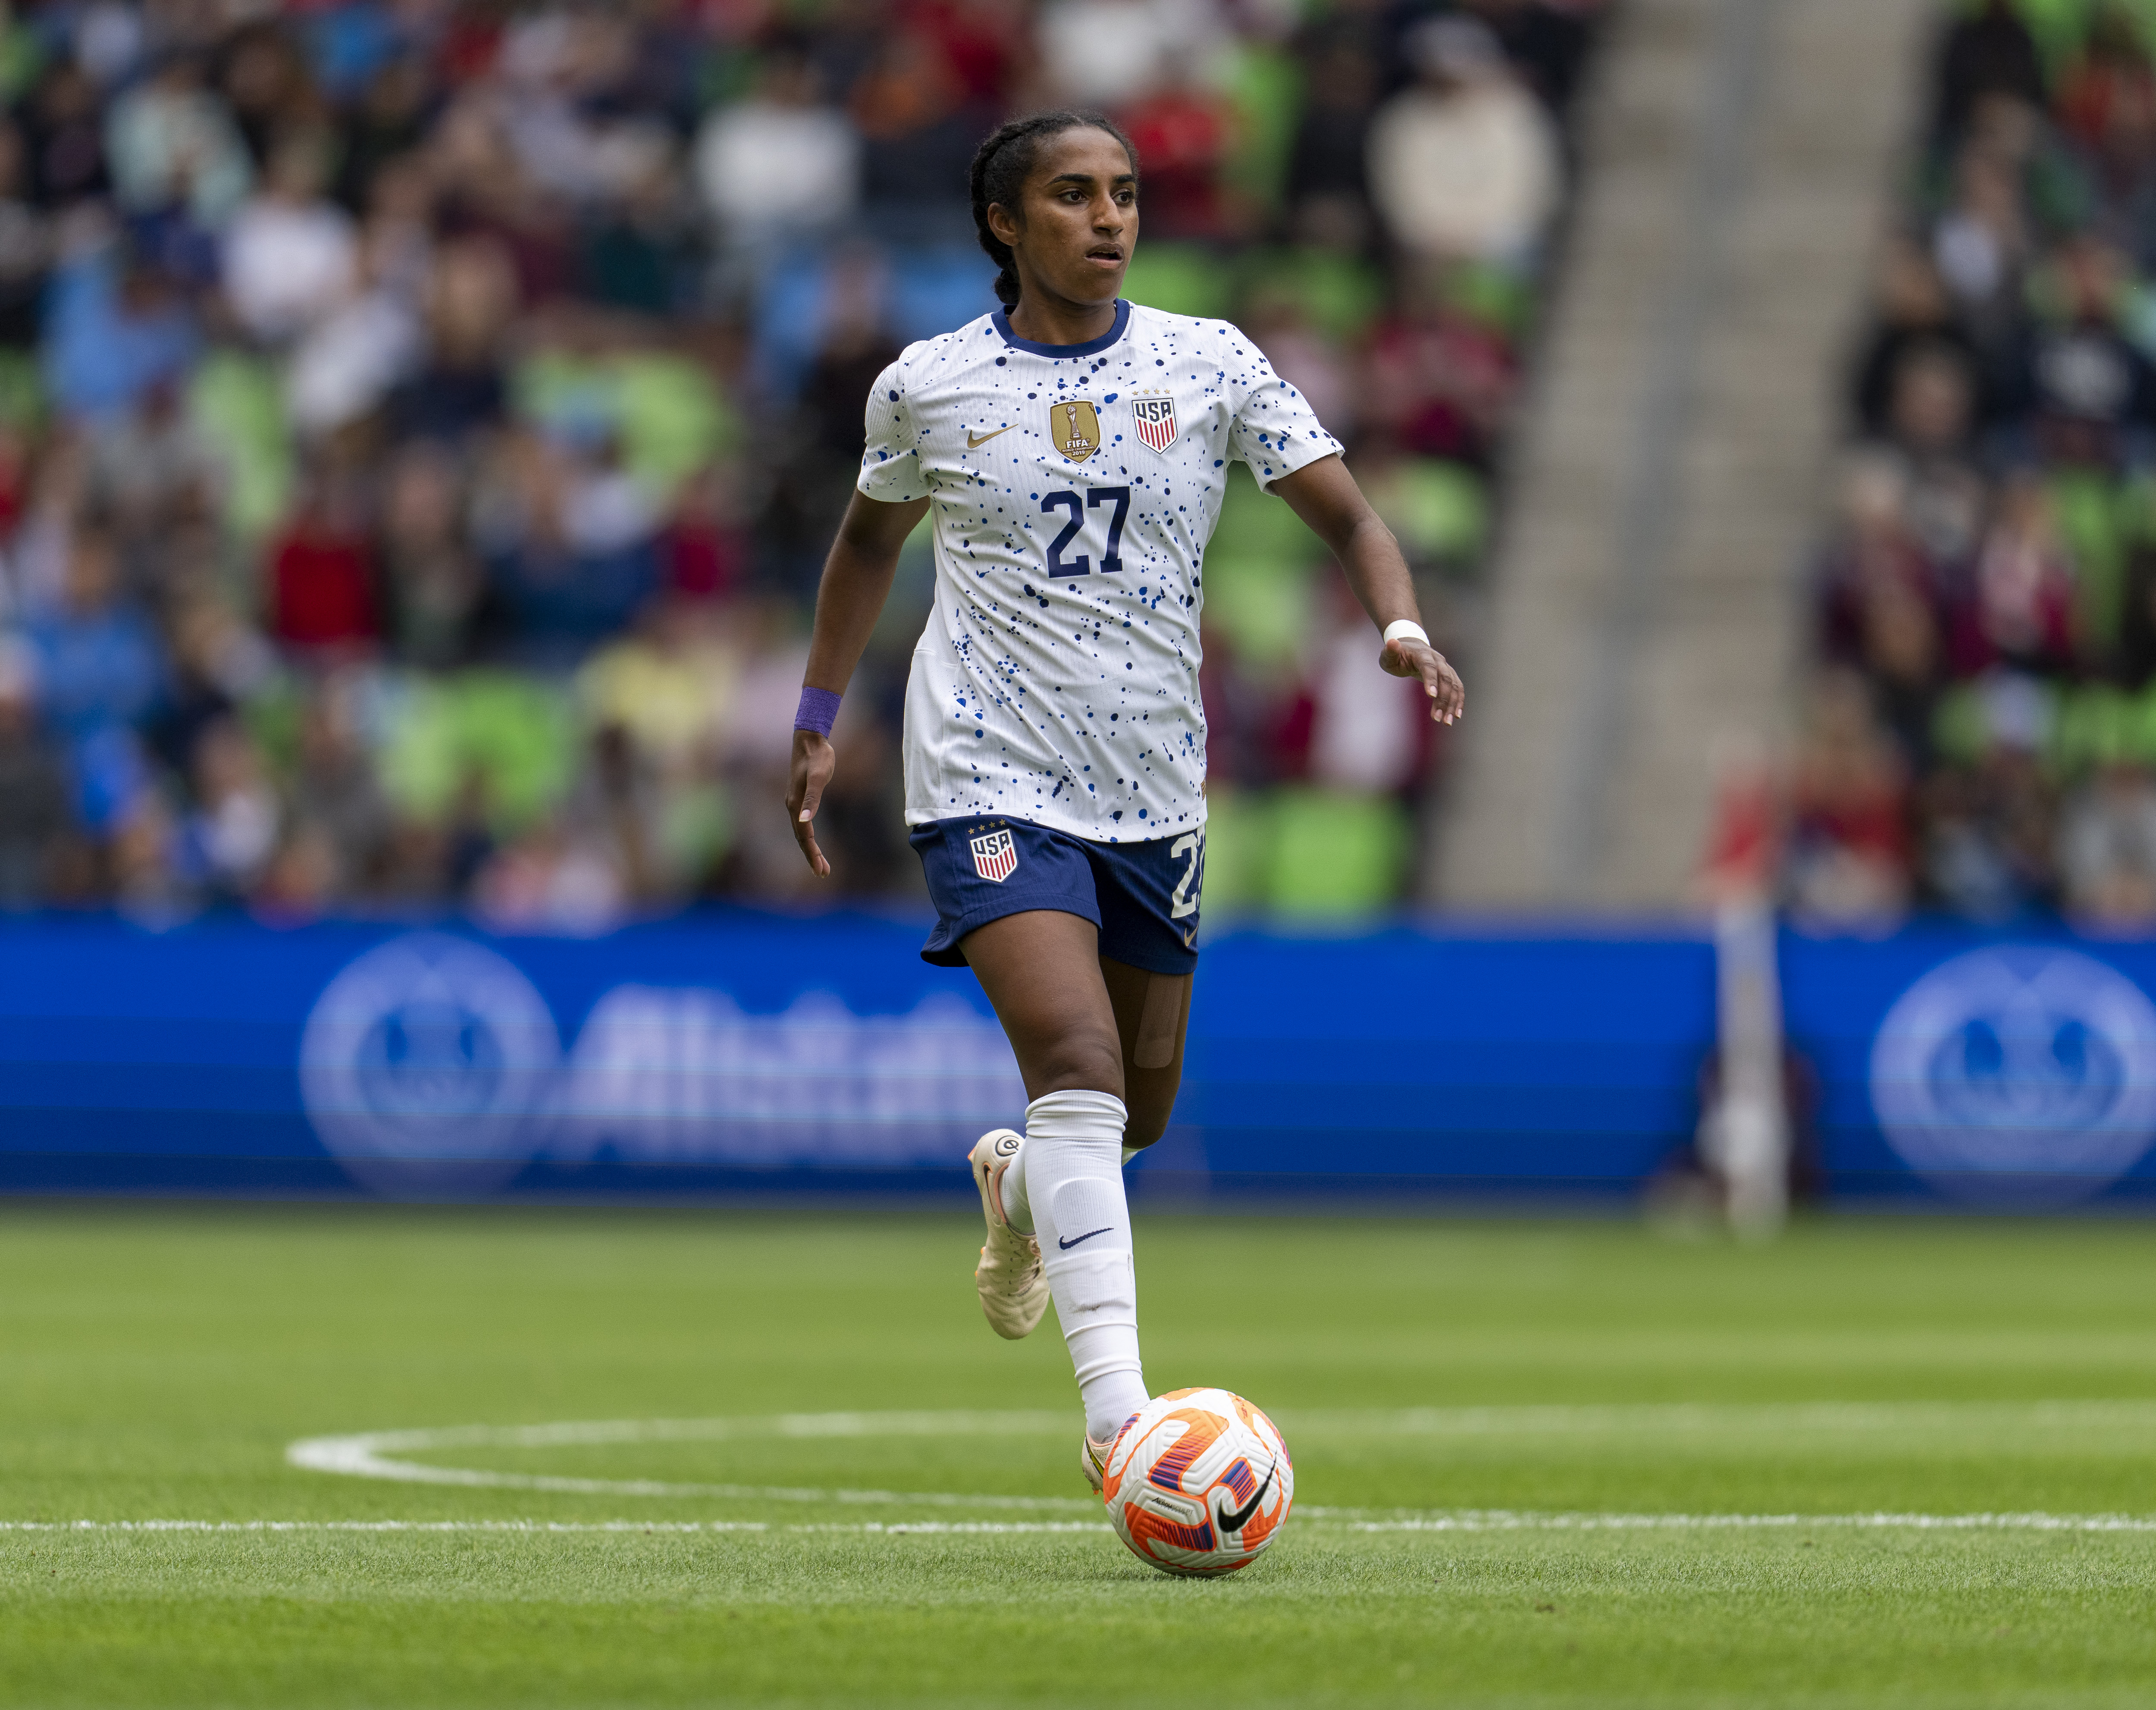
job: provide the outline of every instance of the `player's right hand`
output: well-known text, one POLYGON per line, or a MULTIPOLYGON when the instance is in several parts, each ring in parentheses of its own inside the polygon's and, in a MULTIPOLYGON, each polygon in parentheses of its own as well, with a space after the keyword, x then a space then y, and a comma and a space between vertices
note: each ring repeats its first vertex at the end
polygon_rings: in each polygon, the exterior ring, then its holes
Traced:
POLYGON ((793 834, 812 870, 819 877, 829 877, 830 865, 817 845, 812 823, 835 768, 835 752, 828 738, 813 731, 794 731, 790 778, 786 801, 793 834))

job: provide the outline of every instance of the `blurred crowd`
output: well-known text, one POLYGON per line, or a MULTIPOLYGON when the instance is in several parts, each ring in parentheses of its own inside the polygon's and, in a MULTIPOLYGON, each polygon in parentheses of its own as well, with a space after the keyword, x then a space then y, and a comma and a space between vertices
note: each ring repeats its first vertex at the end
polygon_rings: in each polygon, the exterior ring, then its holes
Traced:
MULTIPOLYGON (((1317 406, 1411 555, 1441 644, 1471 645, 1496 465, 1570 170, 1568 122, 1599 0, 618 0, 608 5, 476 0, 69 0, 0 8, 0 906, 116 906, 147 919, 237 904, 270 917, 456 906, 506 927, 579 930, 714 894, 785 901, 809 886, 778 805, 816 578, 859 455, 865 388, 898 348, 993 306, 965 198, 977 140, 1010 111, 1070 102, 1115 113, 1142 151, 1144 234, 1127 294, 1173 311, 1236 316, 1317 406)), ((1433 754, 1413 689, 1375 672, 1371 634, 1300 525, 1240 476, 1208 566, 1206 668, 1216 833, 1207 901, 1229 906, 1368 909, 1401 894, 1433 754)), ((1979 90, 1949 151, 1951 238, 1938 279, 1940 357, 1912 331, 1877 383, 1896 506, 1930 515, 2002 410, 1988 366, 2041 265, 2069 290, 2125 289, 2136 262, 2093 226, 2054 263, 2015 184, 2080 184, 2111 208, 2110 144, 2144 64, 2105 38, 2078 56, 2057 124, 1979 90)), ((921 535, 843 713, 821 835, 846 896, 906 898, 920 888, 900 822, 896 716, 932 575, 921 535)), ((2133 401, 2084 479, 2117 485, 2148 400, 2136 352, 2133 401)), ((2050 540, 2059 506, 2030 480, 2016 541, 2050 540)), ((2061 617, 2061 664, 2080 668, 2082 631, 2061 617)))
POLYGON ((1789 898, 1799 914, 1840 924, 1890 921, 1913 905, 1992 922, 2053 908, 2114 928, 2156 925, 2156 6, 2102 0, 1975 0, 1953 13, 1934 57, 1929 131, 1878 277, 1871 326, 1850 378, 1851 436, 1815 584, 1816 659, 1783 868, 1789 898))

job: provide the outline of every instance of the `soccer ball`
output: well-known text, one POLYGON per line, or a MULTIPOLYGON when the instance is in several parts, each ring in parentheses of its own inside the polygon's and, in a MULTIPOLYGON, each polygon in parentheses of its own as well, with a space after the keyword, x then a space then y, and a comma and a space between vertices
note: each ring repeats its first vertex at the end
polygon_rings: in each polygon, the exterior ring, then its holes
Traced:
POLYGON ((1111 1522, 1125 1544, 1146 1564, 1173 1574, 1206 1575, 1229 1573, 1253 1561, 1278 1535, 1292 1505, 1293 1470, 1284 1440, 1270 1420, 1248 1401, 1223 1389, 1175 1389, 1150 1401, 1126 1421, 1106 1461, 1103 1495, 1111 1522))

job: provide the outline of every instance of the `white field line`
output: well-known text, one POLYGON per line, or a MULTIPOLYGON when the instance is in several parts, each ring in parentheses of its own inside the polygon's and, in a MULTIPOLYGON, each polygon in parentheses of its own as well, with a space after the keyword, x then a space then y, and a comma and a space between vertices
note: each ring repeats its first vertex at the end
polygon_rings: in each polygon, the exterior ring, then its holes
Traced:
POLYGON ((1489 1511, 1433 1512, 1383 1519, 1346 1517, 1355 1511, 1317 1509, 1306 1512, 1322 1526, 1329 1523, 1356 1533, 1452 1533, 1754 1530, 1820 1528, 1883 1530, 2156 1533, 2156 1517, 2110 1514, 2055 1514, 2038 1512, 1943 1515, 1887 1512, 1839 1514, 1722 1514, 1552 1512, 1489 1511))
MULTIPOLYGON (((414 1453, 493 1447, 519 1449, 774 1438, 797 1440, 921 1435, 985 1436, 1066 1434, 1071 1417, 1057 1412, 899 1411, 803 1414, 679 1420, 626 1420, 400 1430, 300 1439, 285 1450, 290 1465, 336 1475, 429 1485, 523 1490, 557 1494, 890 1506, 898 1504, 1046 1512, 1091 1510, 1092 1503, 1079 1498, 600 1478, 435 1465, 399 1457, 414 1453)), ((2030 1402, 1545 1405, 1312 1411, 1284 1415, 1294 1437, 1419 1435, 1448 1438, 1706 1437, 1719 1443, 1748 1435, 1856 1436, 1908 1432, 2049 1433, 2087 1429, 2156 1431, 2156 1401, 2041 1401, 2030 1402)))
MULTIPOLYGON (((1070 1416, 1057 1412, 912 1411, 801 1414, 681 1420, 626 1420, 400 1430, 301 1439, 285 1450, 291 1466, 341 1476, 438 1486, 515 1489, 559 1494, 1098 1513, 1098 1502, 1087 1498, 612 1479, 442 1466, 401 1458, 412 1453, 736 1440, 1061 1435, 1071 1430, 1070 1416)), ((1620 1437, 1844 1436, 1919 1432, 2034 1434, 2156 1430, 2156 1401, 2035 1401, 1535 1406, 1290 1413, 1294 1436, 1571 1437, 1604 1440, 1620 1437)), ((1763 1529, 1799 1528, 2109 1533, 2156 1532, 2156 1517, 2030 1513, 1683 1514, 1381 1510, 1306 1505, 1297 1512, 1305 1523, 1368 1533, 1763 1529)), ((901 1533, 1023 1533, 1102 1530, 1100 1521, 871 1523, 435 1522, 80 1523, 118 1529, 636 1531, 901 1533)))
POLYGON ((393 1454, 477 1446, 536 1446, 715 1440, 756 1436, 816 1437, 879 1435, 992 1435, 1009 1430, 1034 1430, 1049 1417, 1066 1430, 1070 1421, 1061 1415, 974 1414, 837 1415, 690 1420, 574 1421, 521 1427, 470 1426, 381 1432, 305 1439, 288 1445, 285 1457, 293 1466, 319 1471, 404 1482, 528 1490, 555 1493, 885 1505, 901 1504, 1030 1510, 1091 1511, 1098 1504, 1078 1498, 603 1479, 443 1466, 391 1458, 393 1454))
POLYGON ((217 1521, 155 1519, 137 1521, 80 1520, 67 1522, 0 1521, 0 1533, 71 1533, 116 1532, 141 1533, 403 1533, 616 1534, 842 1533, 864 1535, 1098 1533, 1111 1530, 1106 1522, 1063 1523, 929 1522, 773 1525, 761 1522, 732 1522, 472 1520, 217 1521))
MULTIPOLYGON (((1463 1511, 1380 1519, 1348 1518, 1354 1511, 1305 1510, 1297 1517, 1321 1529, 1363 1533, 1844 1529, 2020 1533, 2156 1533, 2156 1516, 2015 1512, 1944 1515, 1887 1512, 1835 1514, 1651 1514, 1463 1511)), ((156 1519, 136 1521, 0 1521, 0 1533, 437 1533, 699 1535, 703 1534, 988 1535, 1108 1533, 1106 1522, 933 1522, 784 1524, 748 1522, 468 1520, 220 1521, 156 1519)))
POLYGON ((2041 1400, 1972 1401, 1609 1404, 1430 1407, 1394 1410, 1282 1411, 1281 1422, 1301 1434, 1376 1436, 1399 1435, 1466 1438, 1529 1435, 1581 1437, 1820 1434, 1846 1435, 1948 1430, 1961 1432, 2112 1429, 2156 1430, 2156 1399, 2041 1400))

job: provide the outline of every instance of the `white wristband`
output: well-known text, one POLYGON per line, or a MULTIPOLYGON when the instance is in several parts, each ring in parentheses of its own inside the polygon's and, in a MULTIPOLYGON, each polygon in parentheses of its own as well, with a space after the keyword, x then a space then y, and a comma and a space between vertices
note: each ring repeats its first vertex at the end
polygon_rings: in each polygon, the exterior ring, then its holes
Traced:
POLYGON ((1383 639, 1387 644, 1396 639, 1412 639, 1427 645, 1430 644, 1428 634, 1419 624, 1411 620, 1399 619, 1387 625, 1383 633, 1383 639))

